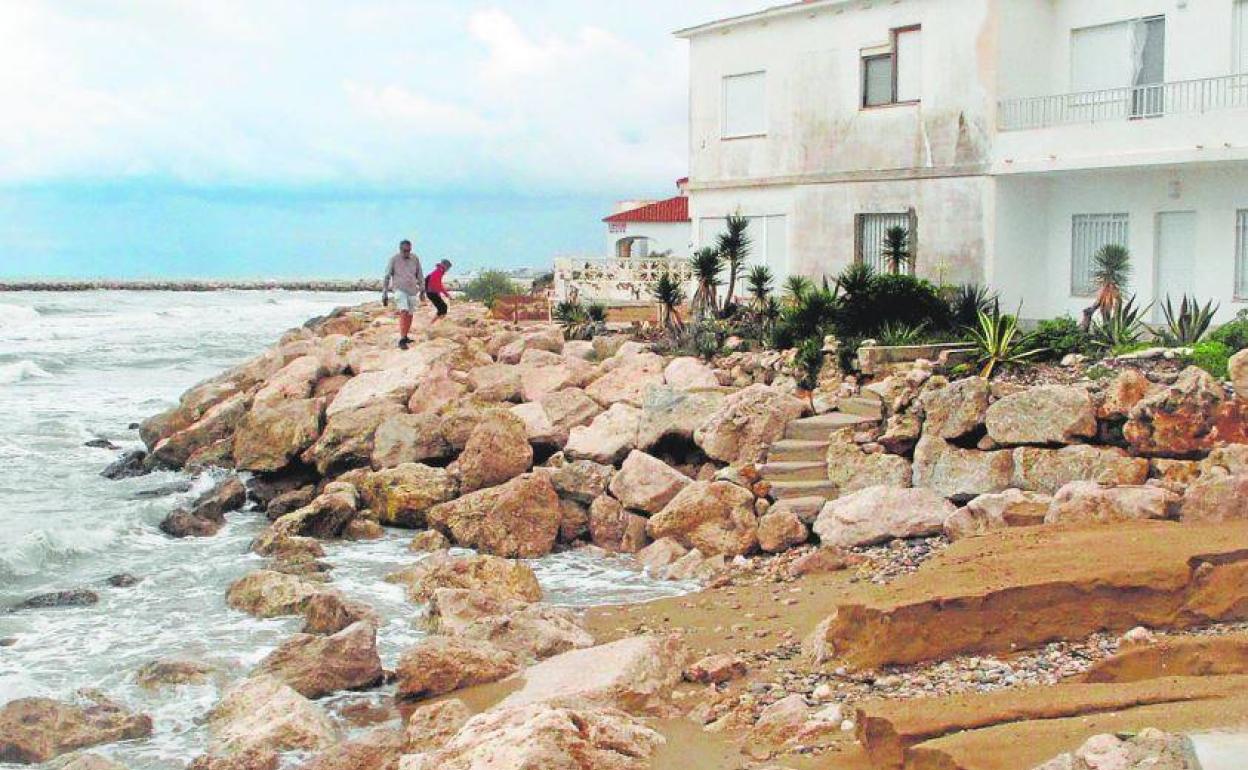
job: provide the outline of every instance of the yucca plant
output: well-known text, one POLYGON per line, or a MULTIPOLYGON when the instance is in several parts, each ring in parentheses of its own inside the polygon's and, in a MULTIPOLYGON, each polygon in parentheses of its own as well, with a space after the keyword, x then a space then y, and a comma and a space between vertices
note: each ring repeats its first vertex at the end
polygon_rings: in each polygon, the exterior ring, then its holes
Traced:
POLYGON ((874 284, 876 279, 876 272, 868 263, 857 262, 849 265, 840 273, 836 280, 837 289, 846 295, 857 296, 866 294, 874 284))
POLYGON ((810 278, 802 275, 791 275, 784 281, 784 291, 785 299, 791 304, 797 301, 803 295, 814 288, 814 285, 810 278))
POLYGON ((772 290, 774 278, 770 269, 764 265, 754 265, 747 276, 747 287, 752 299, 752 307, 755 312, 759 312, 764 308, 766 301, 772 290))
POLYGON ((697 284, 691 304, 691 312, 694 319, 698 321, 719 312, 718 288, 723 267, 723 260, 719 251, 714 248, 707 247, 698 250, 690 257, 690 266, 697 284))
POLYGON ((997 302, 997 295, 985 286, 977 284, 962 284, 954 289, 949 304, 953 323, 958 327, 966 327, 976 325, 979 312, 990 312, 997 302))
POLYGON ((1006 365, 1025 363, 1030 358, 1038 354, 1042 350, 1030 348, 1028 338, 1019 329, 1016 315, 1001 314, 996 307, 990 312, 980 311, 977 315, 977 325, 967 329, 975 346, 974 356, 980 368, 980 376, 985 379, 990 379, 997 370, 1006 365))
POLYGON ((903 226, 893 226, 886 229, 881 244, 881 254, 891 274, 900 274, 911 262, 912 256, 909 243, 909 231, 903 226))
POLYGON ((879 343, 885 346, 904 346, 920 344, 927 329, 927 323, 922 323, 915 325, 910 325, 890 321, 883 324, 877 336, 879 343))
POLYGON ((727 264, 728 272, 728 284, 725 299, 725 307, 733 302, 737 281, 741 267, 748 258, 752 242, 748 233, 749 221, 745 216, 733 215, 726 219, 726 232, 720 235, 718 243, 718 250, 727 264))
POLYGON ((1133 294, 1125 303, 1121 302, 1111 310, 1103 313, 1091 329, 1092 341, 1095 346, 1111 352, 1119 352, 1139 343, 1148 330, 1143 320, 1144 316, 1151 307, 1151 303, 1141 308, 1135 306, 1136 298, 1133 294))
POLYGON ((607 307, 602 303, 597 302, 589 304, 585 309, 590 320, 597 325, 605 324, 607 320, 607 307))
POLYGON ((552 310, 552 318, 562 329, 565 339, 572 340, 581 340, 591 338, 593 333, 592 322, 589 314, 585 307, 579 302, 574 300, 566 300, 557 303, 552 310))
POLYGON ((1208 330, 1219 306, 1212 301, 1200 306, 1194 297, 1182 296, 1178 312, 1172 307, 1170 296, 1166 296, 1162 309, 1165 319, 1165 328, 1157 330, 1157 334, 1164 344, 1170 347, 1188 347, 1200 342, 1208 330))
POLYGON ((1122 304, 1122 293, 1128 282, 1131 274, 1130 253, 1125 247, 1117 244, 1106 244, 1094 254, 1092 278, 1096 291, 1094 303, 1083 311, 1083 328, 1088 329, 1095 314, 1099 312, 1103 320, 1116 311, 1122 304))
POLYGON ((684 325, 680 316, 679 307, 685 300, 685 292, 679 282, 669 273, 665 271, 656 282, 653 295, 659 305, 659 318, 660 324, 674 340, 683 329, 684 325))

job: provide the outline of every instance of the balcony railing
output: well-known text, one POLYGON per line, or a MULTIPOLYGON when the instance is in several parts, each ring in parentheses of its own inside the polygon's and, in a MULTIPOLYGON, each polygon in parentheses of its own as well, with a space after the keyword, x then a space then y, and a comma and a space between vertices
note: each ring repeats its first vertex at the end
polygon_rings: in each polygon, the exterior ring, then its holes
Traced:
POLYGON ((650 300, 653 288, 662 274, 670 272, 677 281, 687 285, 693 279, 688 259, 638 257, 609 259, 564 257, 554 260, 555 296, 560 299, 578 298, 584 300, 650 300))
POLYGON ((1216 110, 1248 107, 1248 73, 1242 74, 1148 85, 1006 100, 999 103, 998 128, 1002 131, 1041 128, 1060 125, 1153 118, 1168 115, 1201 113, 1216 110))

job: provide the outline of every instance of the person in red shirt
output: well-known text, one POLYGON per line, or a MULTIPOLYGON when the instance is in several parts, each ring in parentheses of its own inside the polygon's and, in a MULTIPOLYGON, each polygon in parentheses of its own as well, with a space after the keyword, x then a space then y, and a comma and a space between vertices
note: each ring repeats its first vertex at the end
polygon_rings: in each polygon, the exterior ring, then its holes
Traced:
POLYGON ((450 297, 443 285, 443 277, 452 266, 451 261, 443 259, 425 279, 426 295, 436 309, 436 314, 431 322, 436 322, 446 315, 448 308, 445 300, 450 297))

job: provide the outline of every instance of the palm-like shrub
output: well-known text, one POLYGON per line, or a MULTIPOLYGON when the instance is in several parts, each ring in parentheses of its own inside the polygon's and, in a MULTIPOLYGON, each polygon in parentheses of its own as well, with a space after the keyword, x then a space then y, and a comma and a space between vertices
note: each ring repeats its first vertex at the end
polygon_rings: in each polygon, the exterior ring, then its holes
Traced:
POLYGON ((1219 306, 1211 300, 1203 306, 1199 305, 1194 297, 1182 296, 1177 313, 1168 294, 1162 307, 1166 326, 1156 332, 1164 344, 1171 347, 1190 346, 1200 342, 1208 330, 1219 306))
POLYGON ((1094 314, 1099 311, 1103 320, 1122 306, 1122 293, 1128 282, 1131 274, 1130 253, 1125 247, 1117 244, 1107 244, 1097 251, 1093 258, 1092 280, 1097 292, 1093 304, 1083 311, 1083 325, 1085 329, 1089 328, 1094 314))
POLYGON ((813 338, 819 339, 821 344, 824 337, 833 332, 839 307, 839 300, 835 293, 830 290, 812 288, 782 310, 780 318, 774 328, 772 335, 773 345, 778 348, 790 348, 798 346, 805 340, 813 338))
POLYGON ((654 297, 659 305, 659 317, 660 325, 674 338, 680 334, 684 326, 680 316, 679 307, 685 300, 685 293, 679 282, 669 273, 665 272, 656 283, 654 290, 654 297))
POLYGON ((819 375, 822 368, 824 356, 823 351, 823 339, 812 337, 803 341, 797 350, 794 362, 798 374, 797 381, 798 387, 809 394, 817 387, 819 375))
POLYGON ((585 309, 590 320, 596 324, 605 324, 607 320, 607 307, 602 303, 596 302, 589 304, 585 309))
POLYGON ((742 266, 748 257, 752 243, 750 236, 747 232, 749 225, 749 220, 743 216, 733 215, 726 219, 726 232, 720 235, 718 243, 718 250, 727 264, 728 270, 728 285, 725 300, 725 307, 733 302, 737 280, 742 266))
POLYGON ((1112 352, 1121 352, 1139 343, 1147 331, 1143 318, 1152 304, 1139 308, 1135 306, 1136 298, 1133 294, 1125 303, 1121 302, 1111 310, 1103 313, 1093 326, 1091 331, 1093 344, 1102 349, 1112 352))
POLYGON ((784 295, 786 300, 791 304, 796 301, 804 294, 814 288, 814 283, 806 276, 794 274, 787 277, 784 283, 784 295))
POLYGON ((697 284, 691 304, 691 312, 694 319, 698 320, 719 313, 718 288, 723 267, 723 260, 719 251, 714 248, 707 247, 698 250, 690 257, 690 266, 697 284))
POLYGON ((954 290, 949 302, 952 323, 959 328, 973 326, 978 323, 978 316, 980 312, 990 312, 998 300, 998 296, 987 287, 979 284, 962 284, 954 290))
POLYGON ((909 242, 909 232, 904 226, 893 226, 886 229, 881 244, 881 254, 891 274, 900 274, 910 265, 912 258, 909 242))
POLYGON ((747 287, 752 299, 752 307, 757 312, 763 309, 773 288, 774 277, 770 269, 764 265, 754 265, 747 276, 747 287))
POLYGON ((561 328, 566 340, 581 340, 593 338, 593 322, 587 310, 579 301, 561 301, 556 304, 552 310, 552 318, 561 328))
POLYGON ((849 265, 839 274, 836 280, 836 284, 842 294, 849 295, 862 295, 867 293, 875 282, 876 272, 869 264, 858 262, 849 265))
POLYGON ((969 329, 975 348, 974 353, 976 361, 980 368, 980 376, 988 380, 1003 366, 1023 363, 1041 351, 1030 346, 1028 338, 1019 329, 1016 315, 1001 314, 995 307, 991 312, 982 312, 978 313, 976 326, 969 329))

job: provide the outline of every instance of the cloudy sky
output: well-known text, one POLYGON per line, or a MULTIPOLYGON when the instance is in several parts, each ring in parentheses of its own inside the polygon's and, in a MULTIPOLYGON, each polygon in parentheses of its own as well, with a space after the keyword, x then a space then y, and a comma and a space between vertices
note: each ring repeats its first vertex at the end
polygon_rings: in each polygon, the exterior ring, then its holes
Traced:
POLYGON ((495 0, 4 0, 0 5, 0 276, 339 276, 371 274, 401 235, 415 236, 421 251, 470 266, 546 264, 555 253, 597 253, 604 249, 600 220, 616 198, 666 196, 686 169, 686 45, 669 34, 681 26, 764 7, 766 0, 631 0, 495 0))

